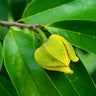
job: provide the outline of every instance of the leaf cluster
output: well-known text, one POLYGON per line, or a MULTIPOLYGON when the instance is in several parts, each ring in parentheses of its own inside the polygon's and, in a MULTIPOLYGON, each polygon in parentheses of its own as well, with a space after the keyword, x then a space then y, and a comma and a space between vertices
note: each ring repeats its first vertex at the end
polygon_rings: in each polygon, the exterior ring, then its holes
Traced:
POLYGON ((41 24, 45 27, 42 30, 46 36, 47 37, 48 37, 53 34, 56 34, 62 36, 74 46, 76 53, 80 59, 79 62, 73 63, 75 62, 70 63, 71 67, 74 72, 72 75, 61 72, 47 71, 40 67, 36 62, 34 58, 34 51, 44 43, 43 40, 42 35, 37 32, 28 30, 29 29, 23 28, 11 27, 11 31, 6 27, 4 27, 0 25, 0 92, 1 96, 95 96, 96 94, 96 89, 95 85, 96 79, 96 28, 96 0, 54 0, 41 0, 9 0, 11 1, 5 0, 0 0, 0 20, 11 21, 17 21, 22 22, 26 24, 41 24))

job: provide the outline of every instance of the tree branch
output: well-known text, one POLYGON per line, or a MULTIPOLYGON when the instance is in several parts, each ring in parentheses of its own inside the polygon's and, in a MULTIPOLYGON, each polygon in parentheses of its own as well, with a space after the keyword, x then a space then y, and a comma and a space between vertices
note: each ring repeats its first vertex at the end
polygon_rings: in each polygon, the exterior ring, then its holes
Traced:
POLYGON ((0 25, 4 26, 8 26, 6 27, 10 28, 10 26, 15 26, 25 28, 27 28, 31 30, 35 28, 36 27, 41 28, 39 29, 44 28, 40 26, 40 24, 33 25, 29 24, 24 24, 16 22, 8 22, 0 20, 0 25))

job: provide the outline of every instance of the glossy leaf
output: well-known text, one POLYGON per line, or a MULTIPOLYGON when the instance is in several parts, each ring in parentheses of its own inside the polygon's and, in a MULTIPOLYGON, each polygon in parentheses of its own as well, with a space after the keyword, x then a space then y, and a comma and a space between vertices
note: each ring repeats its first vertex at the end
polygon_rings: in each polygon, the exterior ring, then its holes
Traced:
MULTIPOLYGON (((70 91, 71 90, 69 85, 65 83, 67 82, 71 83, 70 84, 73 88, 77 94, 77 95, 78 96, 86 96, 87 93, 87 96, 95 96, 96 92, 96 90, 95 86, 86 70, 81 61, 79 60, 80 61, 75 63, 71 62, 70 64, 73 71, 74 69, 74 73, 71 75, 57 72, 53 72, 47 71, 49 75, 53 81, 56 87, 57 85, 58 87, 61 91, 62 94, 63 89, 64 89, 69 92, 70 94, 70 91), (69 89, 69 90, 67 90, 64 88, 68 87, 69 89), (62 86, 65 86, 67 87, 64 87, 62 90, 62 86), (88 91, 89 90, 91 91, 88 91)), ((73 94, 69 95, 64 95, 67 96, 75 96, 76 94, 71 93, 73 94)), ((63 94, 62 96, 64 96, 63 94)))
POLYGON ((60 21, 62 22, 58 22, 45 27, 51 34, 57 34, 62 36, 67 40, 73 45, 83 49, 89 52, 96 54, 96 47, 95 49, 96 45, 96 33, 95 35, 96 29, 96 22, 88 21, 60 21))
POLYGON ((1 43, 0 41, 0 70, 1 72, 1 68, 3 63, 3 56, 1 43))
POLYGON ((57 87, 61 94, 60 96, 79 96, 77 92, 75 91, 73 86, 71 82, 70 84, 70 80, 68 80, 63 72, 59 72, 55 71, 57 72, 53 71, 47 71, 48 74, 56 87, 57 87))
POLYGON ((18 94, 18 95, 23 96, 50 96, 48 95, 53 96, 60 96, 58 91, 55 87, 52 82, 49 78, 48 76, 43 69, 39 67, 34 60, 34 53, 33 44, 32 40, 33 41, 32 37, 24 33, 16 31, 14 32, 13 30, 13 32, 8 34, 5 39, 4 42, 4 51, 5 65, 10 77, 13 82, 15 87, 16 87, 18 94), (47 87, 46 85, 47 83, 47 87))
POLYGON ((71 82, 73 86, 75 91, 77 91, 78 95, 81 96, 86 96, 87 93, 87 96, 95 96, 96 94, 96 89, 95 85, 92 81, 88 73, 84 67, 81 61, 77 62, 74 64, 72 61, 70 65, 72 66, 70 67, 73 68, 74 72, 74 74, 72 75, 66 75, 66 76, 70 82, 70 84, 71 82), (91 91, 88 91, 89 90, 91 91))
POLYGON ((1 76, 0 77, 0 95, 3 96, 18 96, 15 89, 10 81, 1 76))
POLYGON ((96 20, 96 0, 75 0, 71 2, 65 4, 63 1, 63 0, 62 1, 60 0, 58 2, 58 0, 53 3, 57 3, 57 7, 56 5, 51 7, 48 4, 50 3, 48 1, 47 3, 46 1, 45 6, 48 6, 50 7, 45 8, 43 7, 42 6, 42 2, 41 4, 42 1, 44 5, 44 1, 46 0, 35 0, 37 1, 41 2, 39 3, 37 4, 36 2, 35 7, 34 6, 35 1, 29 4, 29 5, 26 9, 21 20, 22 21, 26 22, 24 23, 33 24, 43 24, 45 25, 53 23, 58 21, 67 20, 96 20), (38 9, 37 11, 33 11, 36 10, 36 6, 38 9), (31 16, 30 14, 30 10, 28 9, 31 9, 31 16), (43 9, 37 7, 39 7, 39 6, 43 9), (38 5, 40 6, 37 5, 40 4, 38 5))
POLYGON ((7 35, 4 41, 4 49, 5 65, 10 76, 16 88, 19 95, 22 96, 32 96, 34 93, 34 96, 65 96, 85 96, 85 94, 88 94, 88 96, 96 94, 96 91, 95 86, 92 81, 89 75, 83 65, 80 61, 76 63, 75 64, 71 62, 71 66, 74 71, 74 74, 72 75, 65 75, 64 73, 47 71, 47 72, 40 67, 35 61, 34 58, 34 53, 33 44, 32 40, 33 41, 32 37, 26 34, 19 31, 13 31, 7 35), (26 80, 26 84, 25 82, 26 80), (80 84, 79 82, 80 80, 80 84), (25 90, 27 91, 24 91, 25 90), (88 91, 89 90, 91 91, 88 91))
POLYGON ((54 0, 52 0, 48 1, 50 0, 46 0, 46 2, 43 0, 33 0, 26 8, 24 11, 22 18, 26 18, 33 15, 38 14, 36 13, 42 12, 55 7, 68 3, 72 1, 74 0, 55 0, 55 3, 54 0), (47 6, 42 6, 45 4, 47 6), (53 4, 53 2, 54 2, 54 3, 53 4))
MULTIPOLYGON (((72 95, 74 96, 78 96, 75 94, 77 94, 74 90, 67 79, 67 81, 66 82, 66 78, 64 83, 64 81, 63 82, 64 78, 62 79, 61 80, 60 79, 55 82, 60 83, 60 85, 59 86, 55 85, 54 84, 53 82, 46 72, 39 66, 38 65, 34 59, 34 51, 36 50, 33 50, 32 42, 32 38, 30 38, 26 36, 21 38, 21 36, 24 34, 19 33, 15 32, 17 33, 14 32, 14 38, 15 36, 17 43, 18 41, 18 45, 22 51, 22 52, 24 55, 32 72, 33 77, 36 82, 37 85, 40 90, 41 90, 42 94, 42 95, 47 96, 50 94, 50 95, 51 96, 51 95, 54 96, 55 93, 56 96, 58 96, 58 92, 59 94, 59 96, 66 94, 70 94, 68 96, 72 95), (62 86, 61 85, 60 81, 62 80, 63 84, 62 89, 63 87, 62 91, 63 89, 62 93, 60 89, 58 89, 62 86), (54 86, 57 90, 57 94, 56 92, 54 93, 54 89, 51 87, 54 86), (22 40, 26 42, 26 43, 22 43, 21 44, 22 40), (69 90, 70 87, 70 91, 72 93, 68 93, 70 92, 68 91, 65 90, 69 90), (50 82, 51 80, 51 84, 50 86, 50 82), (65 86, 66 83, 66 88, 65 86), (27 48, 26 46, 27 44, 27 48), (18 39, 19 38, 21 39, 18 39), (26 41, 27 39, 27 42, 26 41), (76 95, 73 95, 74 94, 76 95)), ((62 74, 61 77, 63 77, 64 77, 64 74, 62 74)))

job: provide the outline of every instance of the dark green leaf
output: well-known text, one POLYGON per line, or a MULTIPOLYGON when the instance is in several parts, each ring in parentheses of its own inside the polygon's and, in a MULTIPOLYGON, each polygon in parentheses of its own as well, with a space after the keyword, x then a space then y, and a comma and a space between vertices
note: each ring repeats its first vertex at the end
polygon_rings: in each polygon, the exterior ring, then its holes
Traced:
POLYGON ((78 94, 74 89, 71 83, 70 84, 70 80, 68 80, 63 72, 62 72, 48 71, 47 72, 54 84, 60 92, 62 94, 59 96, 80 96, 78 94))
POLYGON ((86 96, 87 93, 87 96, 95 96, 96 94, 96 89, 95 85, 92 81, 89 75, 83 65, 81 61, 79 59, 79 62, 75 63, 71 62, 71 64, 70 64, 72 69, 74 70, 74 74, 72 75, 67 75, 66 73, 66 76, 70 83, 72 83, 72 84, 74 88, 76 92, 77 90, 78 95, 81 96, 86 96))
POLYGON ((0 95, 3 96, 18 96, 15 89, 10 81, 1 76, 0 77, 0 95))
POLYGON ((28 0, 11 0, 11 5, 12 15, 15 20, 16 21, 21 18, 23 12, 26 5, 26 1, 28 0))
POLYGON ((66 74, 57 72, 53 72, 47 71, 49 75, 53 81, 55 85, 55 87, 56 85, 61 92, 62 94, 62 96, 66 95, 64 96, 76 96, 74 95, 79 96, 86 96, 87 93, 87 96, 95 96, 96 92, 96 90, 95 86, 86 70, 81 61, 79 59, 79 62, 75 63, 71 62, 70 65, 71 67, 74 71, 75 72, 71 75, 66 74), (70 91, 72 91, 72 90, 72 86, 73 88, 77 94, 77 95, 70 91), (69 81, 70 85, 68 83, 69 81), (70 86, 71 84, 71 88, 70 86), (62 87, 63 86, 65 87, 62 87), (88 91, 89 90, 91 91, 88 91), (70 93, 67 93, 68 92, 70 93))

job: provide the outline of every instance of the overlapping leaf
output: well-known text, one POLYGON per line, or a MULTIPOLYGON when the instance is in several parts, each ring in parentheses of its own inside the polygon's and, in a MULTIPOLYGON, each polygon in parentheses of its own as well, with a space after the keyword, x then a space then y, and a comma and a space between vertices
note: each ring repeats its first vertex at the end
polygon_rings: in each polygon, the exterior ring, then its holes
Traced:
POLYGON ((30 16, 32 16, 39 13, 40 12, 47 11, 45 10, 51 9, 58 6, 68 3, 74 0, 55 0, 55 3, 54 0, 49 0, 51 1, 47 0, 46 1, 42 0, 33 0, 26 8, 23 14, 22 18, 26 18, 30 16), (46 6, 44 6, 45 3, 46 6), (54 3, 53 4, 53 2, 54 2, 54 3), (32 12, 32 10, 33 10, 33 11, 32 12))
POLYGON ((25 23, 32 24, 41 24, 50 25, 46 27, 50 33, 54 34, 58 34, 63 36, 65 38, 71 43, 74 45, 87 51, 96 54, 95 44, 96 42, 96 34, 95 36, 96 29, 95 25, 96 26, 95 22, 90 21, 91 20, 96 20, 96 1, 94 0, 74 0, 76 1, 69 0, 67 3, 62 0, 63 1, 59 1, 57 0, 50 8, 51 1, 53 4, 53 1, 51 0, 50 2, 48 1, 45 3, 46 7, 42 7, 42 5, 44 1, 43 0, 33 0, 26 8, 24 12, 21 21, 22 19, 25 23), (38 1, 39 3, 41 1, 41 2, 38 6, 38 1), (86 21, 82 21, 82 20, 86 20, 86 21), (69 20, 73 20, 73 21, 71 21, 69 20), (74 21, 74 20, 78 20, 76 21, 74 21), (55 24, 52 23, 56 22, 55 23, 55 24), (87 21, 88 19, 89 21, 87 21), (62 22, 59 22, 60 21, 62 22))
POLYGON ((50 1, 46 0, 48 1, 42 0, 35 0, 33 1, 32 1, 26 9, 21 20, 25 22, 25 23, 32 24, 43 24, 45 25, 53 23, 58 21, 67 20, 96 20, 96 0, 73 0, 75 1, 69 0, 69 3, 64 4, 66 3, 63 1, 67 1, 65 0, 55 0, 54 4, 53 1, 53 0, 50 1), (43 6, 47 6, 46 7, 42 7, 42 3, 43 4, 45 3, 45 5, 43 6), (52 4, 52 7, 50 7, 51 5, 49 4, 52 4))
POLYGON ((49 78, 44 70, 38 66, 34 60, 34 53, 33 44, 33 40, 31 36, 26 36, 28 35, 17 31, 14 32, 13 31, 10 35, 10 32, 6 37, 4 43, 4 51, 5 65, 10 76, 10 77, 14 84, 17 90, 18 94, 18 95, 23 96, 50 96, 48 95, 53 96, 60 96, 59 92, 58 91, 55 87, 52 82, 49 78))
POLYGON ((75 64, 71 62, 71 66, 74 71, 74 74, 70 75, 68 75, 64 74, 64 73, 47 71, 47 74, 45 70, 44 70, 35 62, 34 57, 34 52, 35 50, 33 48, 33 41, 32 37, 22 32, 18 31, 13 31, 7 35, 4 41, 4 49, 5 65, 10 76, 16 88, 19 95, 22 96, 60 96, 80 96, 85 96, 85 94, 89 94, 86 96, 90 96, 90 94, 94 96, 95 93, 96 95, 96 90, 94 85, 91 79, 86 70, 82 64, 82 62, 80 61, 75 64), (90 90, 89 92, 87 91, 90 90))
POLYGON ((96 22, 90 21, 76 21, 72 20, 74 21, 63 21, 52 24, 48 26, 46 26, 46 29, 52 34, 58 34, 62 36, 66 39, 72 44, 89 52, 91 52, 95 54, 96 54, 96 48, 95 50, 96 44, 96 33, 95 35, 96 29, 96 22))

